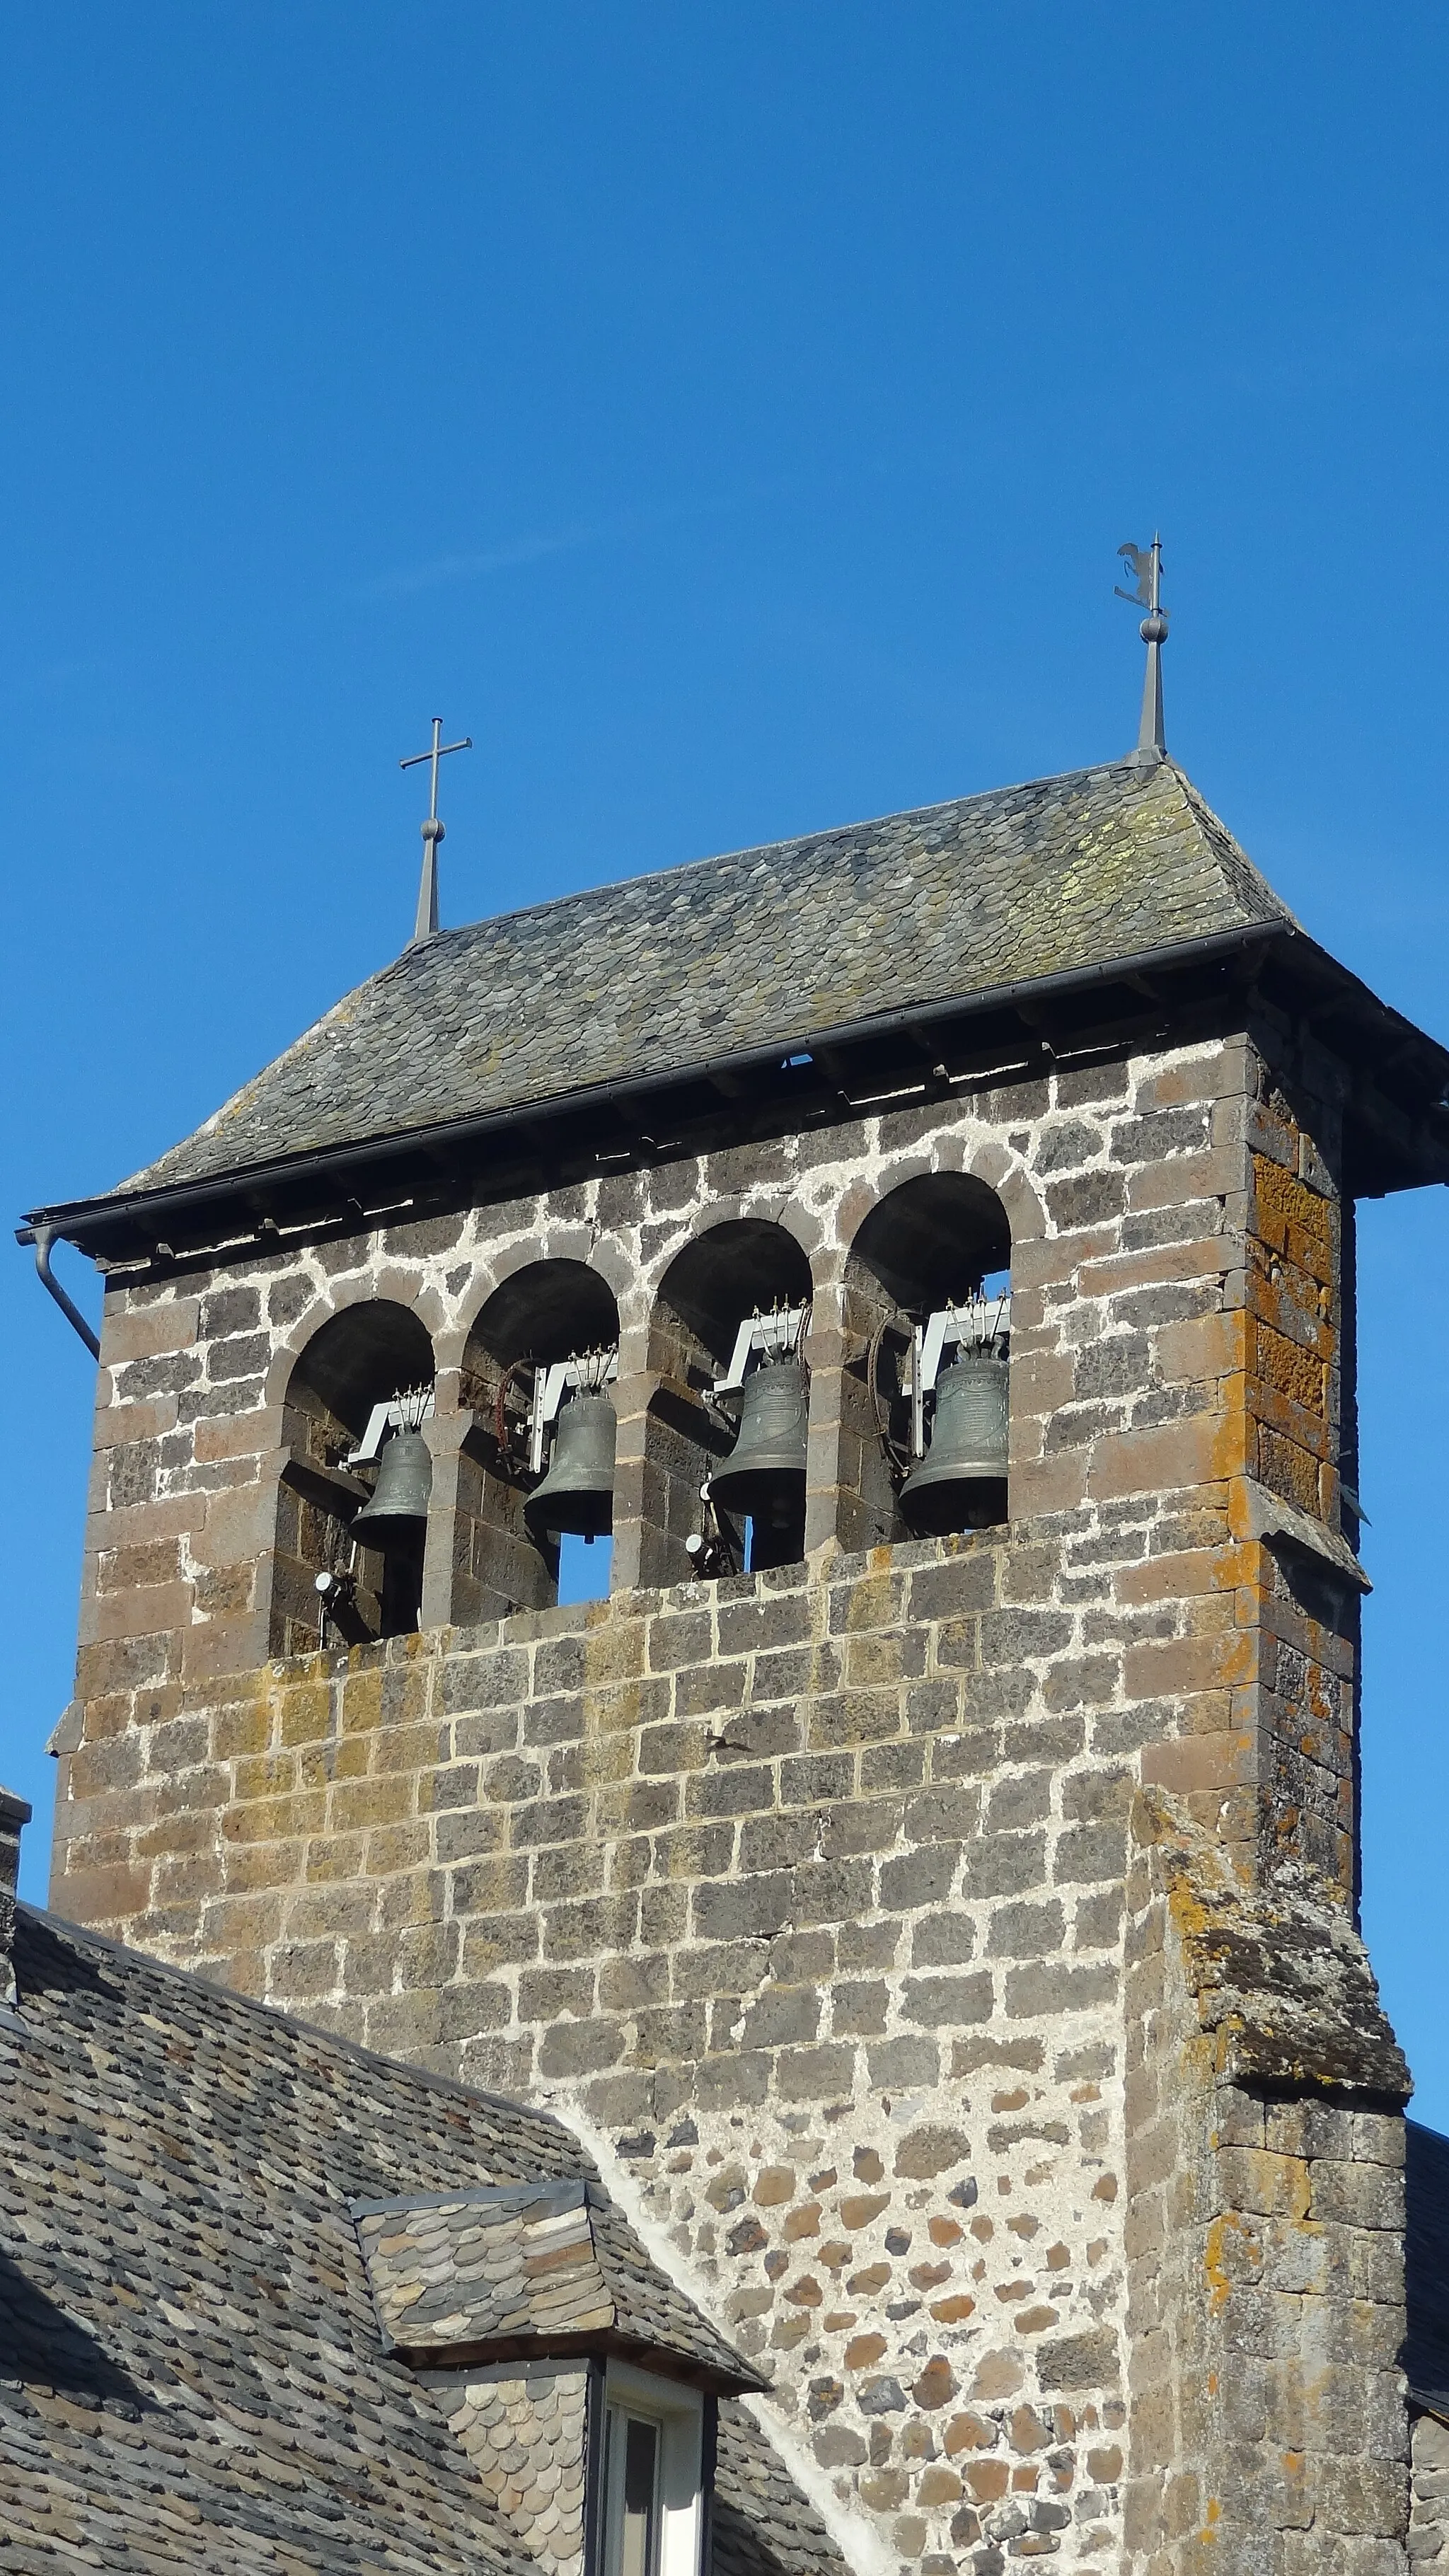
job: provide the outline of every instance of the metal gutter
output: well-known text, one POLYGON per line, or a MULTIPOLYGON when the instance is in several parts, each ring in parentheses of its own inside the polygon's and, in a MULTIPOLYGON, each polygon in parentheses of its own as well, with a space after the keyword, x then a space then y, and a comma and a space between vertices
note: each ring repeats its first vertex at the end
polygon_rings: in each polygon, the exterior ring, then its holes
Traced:
POLYGON ((162 1219, 240 1197, 248 1191, 338 1173, 400 1156, 425 1143, 431 1151, 471 1143, 524 1121, 534 1124, 644 1097, 683 1084, 779 1063, 792 1049, 803 1053, 842 1048, 913 1028, 969 1017, 1062 993, 1240 953, 1264 942, 1305 938, 1290 920, 1276 919, 1134 953, 1125 957, 1005 983, 971 995, 915 1003, 822 1029, 783 1034, 767 1042, 656 1072, 620 1077, 541 1100, 514 1103, 472 1116, 378 1135, 354 1144, 322 1147, 288 1158, 144 1191, 31 1210, 16 1239, 28 1244, 40 1227, 80 1245, 85 1233, 129 1217, 162 1219))

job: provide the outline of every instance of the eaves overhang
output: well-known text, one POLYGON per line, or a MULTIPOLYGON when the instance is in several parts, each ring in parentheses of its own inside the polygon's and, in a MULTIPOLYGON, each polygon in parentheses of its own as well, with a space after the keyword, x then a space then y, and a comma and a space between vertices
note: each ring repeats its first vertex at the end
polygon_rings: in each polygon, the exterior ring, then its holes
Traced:
POLYGON ((1289 921, 1268 920, 1106 961, 908 1005, 828 1026, 779 1027, 746 1048, 653 1068, 448 1120, 391 1130, 186 1181, 32 1208, 16 1236, 25 1244, 42 1228, 108 1266, 183 1258, 250 1242, 426 1214, 474 1184, 488 1198, 579 1176, 697 1150, 711 1128, 758 1136, 902 1107, 1118 1048, 1177 1042, 1205 1007, 1260 988, 1368 1079, 1348 1110, 1358 1135, 1349 1181, 1356 1196, 1449 1179, 1449 1051, 1383 1002, 1289 921))

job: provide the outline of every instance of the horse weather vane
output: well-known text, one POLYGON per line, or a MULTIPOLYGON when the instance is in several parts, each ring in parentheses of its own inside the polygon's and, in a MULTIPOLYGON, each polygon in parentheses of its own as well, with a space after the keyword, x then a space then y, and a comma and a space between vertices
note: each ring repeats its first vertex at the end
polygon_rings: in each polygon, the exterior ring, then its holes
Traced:
POLYGON ((432 718, 432 742, 430 750, 400 760, 402 770, 428 762, 431 767, 430 813, 420 826, 424 848, 416 920, 411 945, 435 934, 439 928, 437 850, 446 830, 438 815, 439 763, 442 757, 473 747, 471 736, 447 746, 441 743, 442 718, 432 718))
POLYGON ((1165 742, 1160 652, 1168 631, 1168 618, 1160 603, 1162 556, 1160 536, 1154 535, 1151 545, 1144 550, 1129 542, 1121 545, 1117 552, 1127 568, 1135 577, 1136 587, 1130 591, 1114 583, 1114 595, 1148 610, 1138 630, 1148 649, 1137 751, 1137 761, 1147 764, 1165 756, 1165 742))

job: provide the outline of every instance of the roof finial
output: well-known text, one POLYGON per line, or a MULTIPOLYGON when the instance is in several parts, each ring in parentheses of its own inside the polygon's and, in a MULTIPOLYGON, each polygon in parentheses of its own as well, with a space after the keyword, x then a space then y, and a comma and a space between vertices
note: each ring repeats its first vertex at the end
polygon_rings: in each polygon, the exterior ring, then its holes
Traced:
POLYGON ((432 744, 430 750, 401 760, 399 765, 403 770, 426 761, 431 764, 431 787, 430 810, 421 827, 424 849, 416 919, 411 945, 436 933, 439 927, 438 904, 437 847, 445 835, 445 828, 438 816, 438 768, 441 757, 473 746, 471 738, 464 738, 451 745, 441 745, 442 718, 432 718, 432 744))
POLYGON ((1117 551, 1136 578, 1136 589, 1130 592, 1114 584, 1114 594, 1148 610, 1138 630, 1147 647, 1147 656, 1138 743, 1135 757, 1140 764, 1150 765, 1165 757, 1165 742, 1160 652, 1168 631, 1168 617, 1160 605, 1160 585, 1162 564, 1160 535, 1155 534, 1147 550, 1125 542, 1117 551))

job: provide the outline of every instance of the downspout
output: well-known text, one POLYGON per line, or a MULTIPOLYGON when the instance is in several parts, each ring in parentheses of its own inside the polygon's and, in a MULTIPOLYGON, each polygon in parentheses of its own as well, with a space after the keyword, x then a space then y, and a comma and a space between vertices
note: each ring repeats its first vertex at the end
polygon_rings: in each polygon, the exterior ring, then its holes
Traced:
POLYGON ((56 1229, 46 1223, 34 1227, 30 1238, 34 1244, 37 1273, 42 1283, 86 1346, 93 1358, 99 1361, 101 1355, 100 1342, 90 1325, 53 1274, 50 1262, 50 1251, 56 1229))

